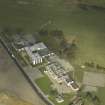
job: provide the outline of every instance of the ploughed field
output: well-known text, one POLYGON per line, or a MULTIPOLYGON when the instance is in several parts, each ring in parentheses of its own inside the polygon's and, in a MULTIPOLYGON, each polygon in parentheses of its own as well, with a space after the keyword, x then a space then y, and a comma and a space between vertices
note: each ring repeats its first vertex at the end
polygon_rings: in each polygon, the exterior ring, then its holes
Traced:
POLYGON ((16 94, 20 99, 21 97, 21 99, 33 104, 34 105, 45 105, 44 103, 40 98, 35 92, 30 85, 26 79, 18 68, 14 63, 12 59, 9 56, 1 44, 0 42, 0 92, 5 91, 9 91, 11 93, 16 94))

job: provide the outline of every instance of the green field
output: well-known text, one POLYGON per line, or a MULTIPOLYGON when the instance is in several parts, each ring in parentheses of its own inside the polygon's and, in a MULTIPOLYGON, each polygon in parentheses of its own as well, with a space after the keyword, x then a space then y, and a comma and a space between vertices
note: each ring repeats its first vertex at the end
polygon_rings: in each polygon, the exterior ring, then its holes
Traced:
POLYGON ((51 84, 52 86, 52 84, 48 77, 45 75, 44 77, 40 78, 35 81, 39 87, 48 97, 55 105, 68 105, 69 104, 71 99, 74 95, 74 93, 68 94, 64 94, 63 96, 64 100, 65 101, 61 103, 57 103, 56 98, 58 93, 52 89, 51 84))
POLYGON ((81 0, 81 2, 92 5, 105 6, 105 0, 81 0))
POLYGON ((102 65, 105 65, 105 61, 104 59, 105 55, 104 50, 105 52, 105 42, 104 44, 105 32, 104 28, 105 26, 105 15, 104 11, 98 10, 97 11, 93 9, 91 10, 83 10, 76 8, 71 8, 67 6, 66 5, 63 1, 64 0, 56 0, 56 2, 53 0, 33 0, 23 0, 29 2, 29 4, 20 4, 19 5, 18 0, 0 0, 0 27, 7 27, 18 28, 18 27, 22 28, 26 31, 34 33, 34 32, 38 30, 50 21, 52 21, 52 24, 48 24, 45 28, 55 28, 60 29, 64 31, 65 36, 70 36, 72 35, 77 37, 78 39, 78 51, 76 55, 76 58, 75 63, 80 64, 86 61, 93 61, 102 65))
POLYGON ((105 87, 103 88, 99 88, 98 94, 97 95, 99 96, 101 103, 101 105, 105 105, 105 87))
POLYGON ((48 77, 47 76, 43 76, 45 77, 39 79, 35 81, 37 84, 45 94, 49 94, 51 90, 51 84, 52 84, 48 77))
MULTIPOLYGON (((45 28, 56 28, 64 31, 64 33, 66 37, 71 36, 76 36, 78 40, 78 50, 76 53, 76 59, 72 62, 76 64, 81 64, 87 61, 92 61, 99 64, 103 66, 105 66, 105 20, 105 12, 104 8, 98 9, 94 10, 96 9, 83 10, 74 6, 75 7, 71 7, 71 5, 67 5, 63 0, 21 0, 27 2, 26 4, 20 4, 22 3, 18 1, 20 0, 0 0, 0 27, 23 28, 23 30, 29 32, 33 33, 38 30, 46 24, 47 24, 45 28), (51 24, 48 24, 49 21, 51 21, 51 24)), ((90 3, 97 5, 105 7, 105 0, 88 0, 89 1, 84 3, 92 4, 90 3)), ((104 99, 103 100, 103 104, 101 105, 105 105, 104 99)), ((99 96, 101 97, 104 95, 101 95, 102 91, 99 96)), ((64 0, 66 1, 68 0, 64 0)))

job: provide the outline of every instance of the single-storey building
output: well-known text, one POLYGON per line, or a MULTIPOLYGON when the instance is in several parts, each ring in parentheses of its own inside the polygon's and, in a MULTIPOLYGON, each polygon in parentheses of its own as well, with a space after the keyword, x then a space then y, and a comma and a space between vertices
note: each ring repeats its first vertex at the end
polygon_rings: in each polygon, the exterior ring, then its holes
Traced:
POLYGON ((59 63, 55 62, 52 63, 46 66, 45 74, 46 72, 47 75, 51 75, 49 76, 54 79, 59 83, 65 82, 67 86, 70 86, 72 90, 77 91, 79 90, 79 87, 78 86, 73 79, 69 76, 67 72, 59 63))

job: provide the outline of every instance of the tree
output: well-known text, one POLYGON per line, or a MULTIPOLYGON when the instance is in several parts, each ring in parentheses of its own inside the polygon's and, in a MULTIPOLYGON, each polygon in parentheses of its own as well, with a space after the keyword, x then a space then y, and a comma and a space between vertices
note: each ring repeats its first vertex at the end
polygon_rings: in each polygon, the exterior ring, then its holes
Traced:
POLYGON ((53 94, 55 97, 58 93, 56 89, 52 89, 50 92, 52 96, 53 94))
POLYGON ((63 31, 61 30, 59 30, 55 29, 57 30, 52 30, 50 33, 51 35, 58 36, 60 35, 63 36, 63 31))
POLYGON ((92 97, 92 94, 90 92, 86 92, 86 97, 92 97))
POLYGON ((5 37, 5 39, 9 42, 13 41, 12 40, 13 30, 12 29, 8 27, 5 27, 3 28, 1 34, 2 32, 3 37, 5 37))
POLYGON ((100 99, 96 96, 95 95, 92 99, 92 100, 94 104, 95 105, 100 105, 100 99))
POLYGON ((21 28, 16 28, 15 31, 16 34, 20 35, 24 35, 23 29, 21 28))
POLYGON ((48 36, 48 30, 42 29, 39 31, 39 35, 44 36, 48 36))
POLYGON ((2 29, 2 33, 6 34, 7 35, 12 35, 12 31, 13 32, 11 28, 7 27, 5 27, 2 29))

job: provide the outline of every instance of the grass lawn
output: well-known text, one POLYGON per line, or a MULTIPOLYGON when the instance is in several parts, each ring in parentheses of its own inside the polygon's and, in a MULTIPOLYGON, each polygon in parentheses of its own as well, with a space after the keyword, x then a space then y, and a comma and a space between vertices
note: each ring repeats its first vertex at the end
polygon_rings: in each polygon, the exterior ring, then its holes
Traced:
POLYGON ((48 95, 50 100, 56 105, 69 105, 71 98, 75 95, 73 93, 69 94, 64 94, 64 102, 60 103, 57 103, 56 101, 56 97, 57 95, 53 93, 52 94, 52 89, 51 84, 52 84, 48 77, 45 75, 45 76, 35 81, 42 91, 47 95, 48 95))
POLYGON ((80 0, 84 2, 82 3, 85 3, 93 5, 104 6, 105 4, 105 0, 80 0))
POLYGON ((42 91, 47 95, 49 95, 49 94, 51 90, 51 84, 52 84, 48 77, 45 75, 45 76, 39 79, 38 79, 35 81, 42 91))
POLYGON ((98 96, 101 102, 101 105, 105 105, 105 87, 103 88, 99 88, 97 96, 98 96))
POLYGON ((75 8, 71 9, 71 8, 66 6, 63 2, 64 1, 59 0, 53 1, 55 0, 33 0, 25 0, 30 3, 27 5, 18 4, 18 0, 0 0, 0 26, 3 27, 7 26, 17 28, 15 27, 20 27, 24 29, 25 31, 32 32, 32 33, 36 31, 46 24, 47 24, 49 20, 52 21, 52 24, 48 24, 45 28, 57 28, 63 30, 66 37, 71 36, 76 36, 78 40, 78 50, 76 54, 76 58, 74 62, 77 64, 80 64, 86 61, 90 61, 90 60, 105 66, 104 61, 105 63, 105 45, 104 41, 105 37, 105 28, 104 30, 105 24, 105 15, 104 11, 97 10, 81 10, 77 8, 75 8))
POLYGON ((75 81, 82 83, 83 77, 84 73, 83 75, 83 70, 75 70, 75 72, 74 77, 75 81))
POLYGON ((74 94, 70 93, 72 94, 65 94, 64 97, 64 102, 60 103, 57 103, 55 99, 56 98, 52 96, 48 98, 51 100, 52 100, 52 103, 53 101, 55 105, 69 105, 71 98, 73 98, 74 94))

